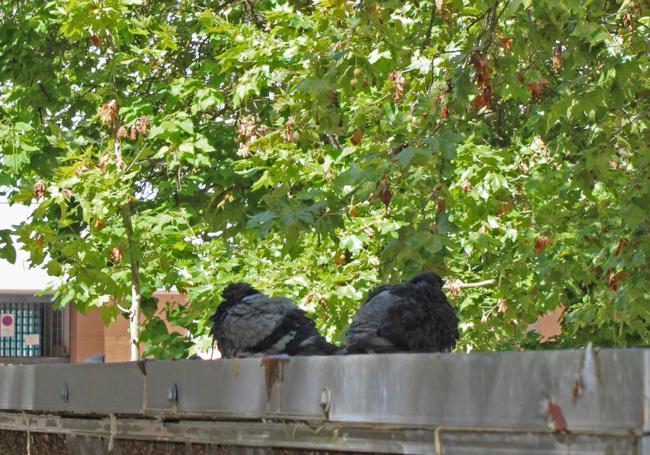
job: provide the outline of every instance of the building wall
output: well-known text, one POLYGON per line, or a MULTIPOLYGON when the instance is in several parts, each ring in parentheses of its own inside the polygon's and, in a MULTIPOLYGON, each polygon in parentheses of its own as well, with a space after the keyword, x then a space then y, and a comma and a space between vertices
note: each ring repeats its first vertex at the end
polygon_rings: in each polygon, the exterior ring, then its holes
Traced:
POLYGON ((73 310, 70 313, 70 362, 75 363, 81 362, 93 355, 104 353, 105 348, 104 333, 104 325, 102 320, 100 311, 96 310, 83 314, 73 310))
MULTIPOLYGON (((121 316, 106 327, 101 319, 101 310, 98 309, 82 314, 73 310, 71 316, 71 343, 70 362, 75 363, 82 362, 92 355, 105 354, 105 362, 123 362, 130 361, 130 345, 129 322, 126 317, 121 316)), ((165 317, 161 313, 168 302, 174 305, 187 305, 187 296, 176 293, 160 292, 155 294, 159 301, 159 316, 165 317)), ((168 330, 182 332, 182 329, 176 328, 168 324, 168 330)), ((144 347, 141 346, 141 353, 144 347)))

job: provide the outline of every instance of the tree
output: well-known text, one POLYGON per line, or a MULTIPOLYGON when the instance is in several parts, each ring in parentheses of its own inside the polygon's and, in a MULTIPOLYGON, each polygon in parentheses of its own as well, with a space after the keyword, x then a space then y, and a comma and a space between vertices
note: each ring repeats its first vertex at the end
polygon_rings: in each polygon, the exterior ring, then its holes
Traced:
MULTIPOLYGON (((612 347, 647 342, 648 250, 649 169, 648 136, 648 7, 641 2, 421 1, 234 1, 58 0, 4 3, 0 8, 1 180, 15 203, 39 202, 31 219, 16 229, 34 262, 62 279, 54 291, 61 305, 74 301, 82 310, 99 305, 107 322, 126 312, 134 315, 140 297, 147 320, 141 332, 150 354, 163 358, 184 356, 190 341, 167 333, 151 296, 156 289, 174 287, 191 296, 188 308, 167 308, 167 318, 197 335, 206 333, 206 317, 216 306, 221 285, 232 279, 248 279, 265 290, 292 296, 316 316, 330 338, 340 340, 349 320, 366 293, 379 282, 400 280, 427 268, 445 275, 463 323, 461 350, 537 347, 526 327, 541 314, 562 305, 565 309, 560 346, 579 346, 590 340, 612 347), (495 286, 461 289, 456 283, 494 279, 495 286)), ((4 234, 0 254, 11 253, 4 234)))

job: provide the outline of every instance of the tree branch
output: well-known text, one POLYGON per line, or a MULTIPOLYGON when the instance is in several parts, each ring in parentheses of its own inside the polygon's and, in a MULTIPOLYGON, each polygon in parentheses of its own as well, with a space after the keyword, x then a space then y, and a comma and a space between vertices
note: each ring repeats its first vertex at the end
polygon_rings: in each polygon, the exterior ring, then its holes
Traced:
POLYGON ((41 82, 38 82, 38 85, 40 89, 44 94, 48 102, 51 102, 51 100, 50 96, 46 90, 44 86, 41 82))
POLYGON ((451 282, 444 285, 443 288, 448 289, 464 289, 485 287, 493 285, 497 282, 493 279, 483 280, 483 281, 467 283, 457 280, 451 282))
POLYGON ((430 20, 425 37, 422 47, 423 49, 429 46, 431 39, 432 29, 434 24, 435 18, 436 7, 435 4, 432 4, 432 10, 430 20))
POLYGON ((132 222, 132 216, 128 201, 121 206, 121 212, 124 225, 126 232, 130 258, 131 280, 131 307, 129 313, 131 360, 136 361, 140 359, 139 340, 139 326, 141 297, 139 269, 139 249, 135 237, 132 222))

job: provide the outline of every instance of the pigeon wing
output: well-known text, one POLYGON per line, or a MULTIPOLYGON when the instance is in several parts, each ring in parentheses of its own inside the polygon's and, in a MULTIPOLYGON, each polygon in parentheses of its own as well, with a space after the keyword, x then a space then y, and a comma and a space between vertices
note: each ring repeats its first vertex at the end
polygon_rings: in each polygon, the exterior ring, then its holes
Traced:
POLYGON ((429 313, 430 312, 432 323, 430 327, 430 335, 431 343, 435 350, 444 352, 453 350, 459 337, 459 332, 458 327, 459 321, 455 310, 448 302, 445 295, 441 292, 437 292, 431 302, 429 313))
POLYGON ((429 346, 431 343, 431 324, 430 317, 423 311, 421 306, 413 299, 408 297, 401 297, 392 306, 388 308, 379 324, 377 331, 377 335, 390 341, 398 350, 415 352, 420 351, 430 351, 429 346))
POLYGON ((396 346, 389 340, 378 335, 378 330, 380 326, 385 319, 390 308, 400 302, 401 298, 391 293, 392 286, 382 286, 371 293, 369 297, 362 305, 356 314, 346 336, 346 347, 345 352, 349 353, 386 352, 394 352, 398 350, 396 346))
POLYGON ((272 334, 275 329, 280 325, 287 308, 287 299, 270 298, 261 294, 256 294, 243 299, 228 310, 228 314, 223 320, 216 334, 217 341, 224 357, 235 357, 263 352, 256 349, 260 342, 272 334))
POLYGON ((337 348, 328 342, 318 331, 313 320, 301 309, 296 306, 290 299, 282 298, 272 298, 282 309, 282 318, 271 333, 257 344, 254 349, 259 352, 276 353, 284 353, 290 355, 307 355, 332 354, 337 348))

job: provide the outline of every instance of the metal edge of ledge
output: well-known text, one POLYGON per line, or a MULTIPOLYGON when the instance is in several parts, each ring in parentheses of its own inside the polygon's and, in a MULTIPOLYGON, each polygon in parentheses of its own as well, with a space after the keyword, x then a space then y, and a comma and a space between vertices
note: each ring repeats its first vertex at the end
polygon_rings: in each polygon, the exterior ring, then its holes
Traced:
POLYGON ((398 427, 389 425, 365 425, 328 422, 315 426, 302 422, 233 422, 192 420, 168 422, 161 420, 126 418, 87 418, 11 413, 0 413, 0 430, 29 432, 32 436, 39 433, 60 434, 74 437, 72 444, 80 437, 104 440, 105 453, 110 453, 111 441, 123 439, 156 442, 176 442, 226 446, 255 447, 267 449, 280 448, 315 450, 330 450, 352 452, 467 455, 474 454, 564 454, 568 453, 591 454, 644 454, 640 435, 617 432, 595 433, 558 433, 534 429, 515 431, 501 429, 425 427, 419 428, 398 427))
POLYGON ((409 354, 320 357, 298 357, 287 359, 259 358, 235 360, 194 361, 162 361, 114 364, 0 366, 0 410, 38 412, 66 415, 110 415, 153 416, 164 419, 278 420, 308 421, 313 424, 330 421, 348 424, 396 425, 407 427, 469 427, 548 430, 606 432, 650 432, 646 416, 650 415, 650 350, 629 349, 596 351, 592 371, 585 371, 585 351, 506 352, 466 354, 409 354), (581 377, 595 378, 591 387, 578 384, 581 377))

